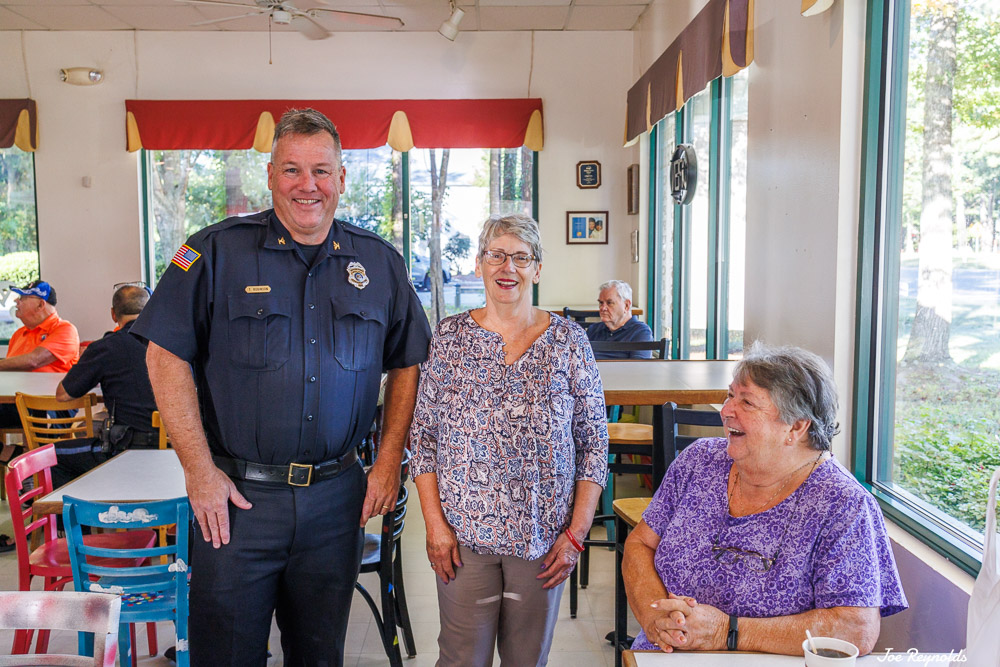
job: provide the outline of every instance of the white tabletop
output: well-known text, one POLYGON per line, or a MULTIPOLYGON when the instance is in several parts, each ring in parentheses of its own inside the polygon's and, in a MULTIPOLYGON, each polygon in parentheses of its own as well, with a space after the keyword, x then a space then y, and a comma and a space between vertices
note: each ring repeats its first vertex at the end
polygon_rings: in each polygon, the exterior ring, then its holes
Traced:
MULTIPOLYGON (((788 656, 753 653, 727 652, 679 652, 668 654, 660 652, 636 652, 626 651, 624 664, 628 666, 645 667, 802 667, 805 659, 801 656, 788 656)), ((904 653, 892 653, 894 660, 888 660, 884 651, 879 653, 873 653, 857 660, 855 664, 867 667, 878 665, 913 664, 921 664, 948 665, 948 654, 922 653, 911 655, 904 653)), ((957 653, 951 654, 951 658, 957 657, 957 653)))
POLYGON ((36 514, 58 513, 62 511, 62 497, 67 495, 86 500, 101 502, 137 502, 168 499, 186 496, 183 471, 174 450, 144 450, 134 449, 123 452, 101 465, 51 493, 36 500, 33 507, 36 514))
POLYGON ((33 395, 40 395, 51 396, 55 395, 56 388, 65 376, 65 373, 36 372, 5 371, 0 373, 0 403, 14 403, 14 397, 17 392, 33 395))

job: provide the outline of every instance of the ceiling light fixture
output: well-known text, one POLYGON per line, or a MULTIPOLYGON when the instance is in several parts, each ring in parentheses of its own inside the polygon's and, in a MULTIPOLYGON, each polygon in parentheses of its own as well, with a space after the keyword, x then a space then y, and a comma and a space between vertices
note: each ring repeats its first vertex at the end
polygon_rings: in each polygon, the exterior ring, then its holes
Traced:
POLYGON ((87 86, 97 84, 102 82, 104 77, 103 72, 95 68, 87 67, 72 67, 60 69, 60 77, 62 81, 73 85, 87 86))
POLYGON ((450 41, 454 41, 459 31, 459 25, 465 14, 463 10, 457 7, 453 1, 450 4, 452 11, 450 18, 446 21, 442 23, 438 30, 439 33, 450 41))

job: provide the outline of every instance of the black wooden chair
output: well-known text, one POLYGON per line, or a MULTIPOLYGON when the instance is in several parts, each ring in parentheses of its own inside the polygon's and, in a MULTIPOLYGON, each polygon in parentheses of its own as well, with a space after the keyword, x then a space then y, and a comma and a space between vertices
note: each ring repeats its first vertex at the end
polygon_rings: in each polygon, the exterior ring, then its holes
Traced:
POLYGON ((378 573, 380 584, 381 615, 371 594, 358 582, 355 586, 370 607, 376 622, 386 654, 392 667, 402 667, 402 661, 397 627, 402 630, 402 639, 408 658, 416 657, 415 643, 406 602, 401 561, 401 537, 404 527, 407 509, 408 491, 403 484, 408 477, 409 452, 405 451, 403 458, 400 490, 395 509, 383 516, 381 534, 366 534, 360 573, 378 573))
POLYGON ((659 354, 653 358, 662 359, 668 359, 670 346, 670 341, 664 337, 659 340, 636 342, 598 341, 589 341, 596 355, 601 352, 618 352, 651 351, 659 354))
POLYGON ((595 310, 575 310, 568 307, 563 307, 563 316, 567 319, 571 319, 582 325, 600 321, 599 311, 595 310))

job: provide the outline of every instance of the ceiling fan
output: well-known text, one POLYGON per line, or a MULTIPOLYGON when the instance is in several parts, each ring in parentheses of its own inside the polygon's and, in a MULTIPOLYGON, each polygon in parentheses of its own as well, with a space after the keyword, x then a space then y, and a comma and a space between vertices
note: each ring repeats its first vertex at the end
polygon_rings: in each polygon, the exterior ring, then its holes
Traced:
MULTIPOLYGON (((226 0, 175 0, 189 4, 235 7, 250 11, 245 14, 203 21, 191 24, 195 26, 214 24, 259 15, 267 15, 272 22, 279 25, 290 25, 307 38, 315 40, 328 38, 331 33, 315 19, 322 15, 329 16, 345 21, 391 29, 401 27, 405 24, 399 18, 379 15, 345 11, 324 7, 319 7, 303 10, 296 7, 290 2, 279 0, 254 0, 250 3, 237 2, 226 0)), ((323 4, 327 4, 327 0, 317 0, 323 4)))

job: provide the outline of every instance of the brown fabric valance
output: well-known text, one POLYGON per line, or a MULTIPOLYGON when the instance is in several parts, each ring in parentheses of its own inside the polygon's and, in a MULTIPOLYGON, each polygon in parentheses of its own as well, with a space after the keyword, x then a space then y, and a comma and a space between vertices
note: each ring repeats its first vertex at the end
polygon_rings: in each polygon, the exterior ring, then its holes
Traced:
POLYGON ((748 66, 753 61, 753 16, 754 0, 710 0, 706 5, 664 52, 630 89, 627 96, 626 144, 651 128, 654 124, 669 113, 679 110, 688 99, 705 88, 708 83, 719 76, 730 76, 748 66))
POLYGON ((37 116, 36 103, 31 99, 0 99, 0 148, 6 148, 15 145, 23 151, 32 152, 37 149, 38 141, 37 116))
POLYGON ((310 107, 323 112, 336 124, 345 149, 374 148, 388 144, 396 150, 407 151, 414 147, 429 148, 516 148, 524 145, 537 152, 543 147, 542 100, 526 99, 376 100, 126 100, 126 130, 128 150, 149 149, 205 149, 230 150, 254 148, 262 152, 270 151, 276 122, 287 109, 310 107))

